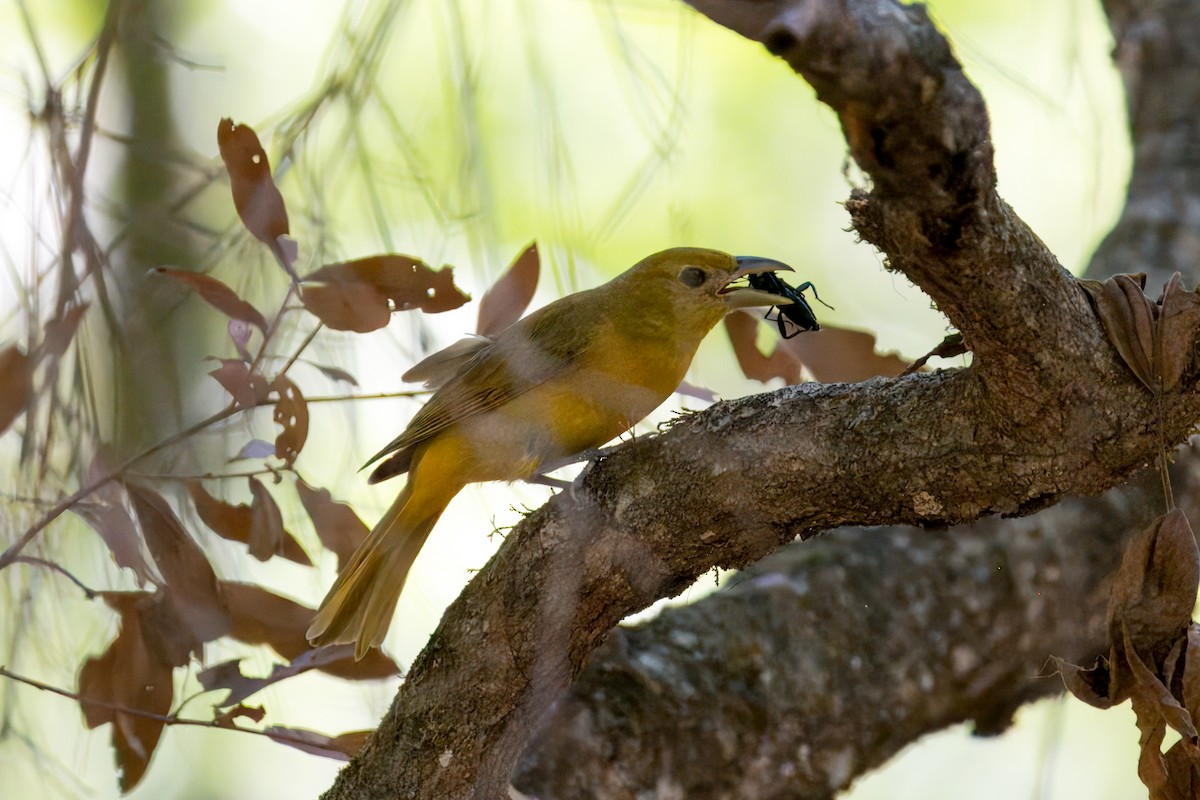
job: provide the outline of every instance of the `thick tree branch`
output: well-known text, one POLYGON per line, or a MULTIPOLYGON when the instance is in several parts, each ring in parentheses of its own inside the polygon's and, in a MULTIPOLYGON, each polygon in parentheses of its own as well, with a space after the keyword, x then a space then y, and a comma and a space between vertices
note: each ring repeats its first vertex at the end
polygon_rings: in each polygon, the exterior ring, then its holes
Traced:
MULTIPOLYGON (((586 471, 579 484, 524 520, 450 608, 376 734, 331 790, 329 797, 501 797, 528 734, 618 620, 661 597, 676 594, 715 565, 743 567, 798 535, 849 524, 969 522, 987 514, 1024 514, 1074 494, 1094 494, 1119 483, 1157 451, 1149 399, 1113 355, 1073 280, 996 194, 983 104, 922 12, 887 1, 754 3, 774 11, 756 32, 812 81, 840 116, 854 155, 875 183, 850 203, 855 226, 901 271, 929 293, 970 341, 977 357, 973 368, 849 386, 798 387, 722 405, 687 418, 664 435, 623 448, 586 471)), ((1180 442, 1200 415, 1200 400, 1190 394, 1167 399, 1164 422, 1167 439, 1180 442)))
MULTIPOLYGON (((732 588, 636 629, 619 629, 593 658, 526 752, 515 778, 515 786, 539 798, 631 797, 659 786, 677 789, 682 797, 826 797, 922 734, 971 718, 982 733, 1004 725, 1008 711, 1031 697, 1063 691, 1060 679, 1036 677, 1050 653, 1084 664, 1108 648, 1102 619, 1111 577, 1128 539, 1162 508, 1154 475, 1146 475, 1099 498, 1071 500, 1025 520, 990 520, 944 533, 895 528, 872 531, 846 530, 791 547, 738 576, 732 588)), ((1188 211, 1200 205, 1200 160, 1187 155, 1194 140, 1178 133, 1196 127, 1199 103, 1174 103, 1200 90, 1200 7, 1193 3, 1110 3, 1118 56, 1129 89, 1134 144, 1137 152, 1126 211, 1091 263, 1088 274, 1099 280, 1116 271, 1146 271, 1157 286, 1178 268, 1192 284, 1200 277, 1200 215, 1188 211)), ((1180 504, 1194 520, 1200 510, 1200 455, 1185 447, 1172 474, 1180 504)))

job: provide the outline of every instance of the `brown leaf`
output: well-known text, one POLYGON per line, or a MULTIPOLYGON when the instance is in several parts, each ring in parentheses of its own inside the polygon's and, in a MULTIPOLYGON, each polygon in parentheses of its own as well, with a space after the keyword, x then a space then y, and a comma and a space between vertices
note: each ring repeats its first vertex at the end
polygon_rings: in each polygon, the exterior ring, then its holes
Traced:
POLYGON ((1126 629, 1135 652, 1155 665, 1162 664, 1167 654, 1188 628, 1200 578, 1200 553, 1186 516, 1177 509, 1157 519, 1128 544, 1113 584, 1107 615, 1109 639, 1115 645, 1115 659, 1113 665, 1113 697, 1119 696, 1128 663, 1127 654, 1122 646, 1126 629))
POLYGON ((249 543, 249 551, 252 556, 261 561, 266 561, 282 549, 284 538, 291 538, 284 530, 281 512, 265 485, 252 477, 248 479, 252 495, 252 521, 249 543))
POLYGON ((538 283, 540 266, 537 244, 533 241, 520 253, 497 280, 485 293, 480 302, 476 330, 476 334, 487 337, 494 337, 519 319, 532 300, 538 283))
POLYGON ((254 130, 247 125, 235 125, 230 118, 223 118, 219 123, 217 135, 219 149, 229 175, 235 207, 244 225, 251 234, 268 245, 278 256, 283 257, 279 238, 289 233, 288 215, 282 196, 272 178, 268 158, 254 130))
POLYGON ((80 322, 89 305, 84 303, 65 310, 62 314, 46 323, 44 330, 44 339, 43 346, 45 354, 52 358, 61 357, 67 350, 77 331, 80 322))
POLYGON ((164 722, 134 715, 86 702, 92 700, 160 715, 169 714, 173 695, 172 670, 147 644, 142 629, 142 615, 138 608, 142 593, 106 595, 105 599, 121 616, 120 632, 104 653, 85 662, 80 674, 78 691, 87 727, 92 729, 106 723, 113 723, 112 738, 122 791, 127 792, 136 786, 143 776, 160 737, 164 722))
POLYGON ((956 332, 948 335, 936 346, 930 351, 916 360, 905 369, 902 375, 906 375, 916 372, 925 366, 932 357, 950 358, 971 352, 961 332, 956 332))
POLYGON ((211 641, 226 633, 231 625, 220 592, 217 579, 204 553, 188 535, 167 503, 160 495, 146 487, 130 483, 125 485, 148 547, 164 579, 164 589, 181 620, 200 642, 211 641))
POLYGON ((1139 779, 1151 790, 1151 795, 1163 790, 1169 783, 1168 767, 1161 751, 1167 725, 1177 730, 1185 739, 1195 741, 1196 733, 1190 715, 1176 700, 1155 673, 1144 662, 1132 643, 1127 626, 1122 625, 1122 641, 1133 679, 1131 702, 1141 735, 1140 742, 1141 751, 1138 768, 1139 779))
POLYGON ((323 545, 337 555, 339 570, 345 565, 358 547, 365 539, 370 531, 348 504, 333 500, 329 492, 322 488, 316 488, 299 479, 295 485, 301 501, 312 522, 317 534, 323 545))
POLYGON ((333 737, 310 730, 278 726, 270 726, 263 731, 276 741, 312 754, 348 761, 359 751, 373 731, 368 730, 349 732, 333 737))
POLYGON ((261 722, 266 714, 265 709, 261 706, 247 706, 243 704, 239 704, 215 716, 213 721, 216 726, 233 729, 240 728, 234 722, 239 718, 247 718, 255 722, 261 722))
POLYGON ((206 274, 160 267, 154 270, 160 274, 166 275, 187 286, 197 293, 202 299, 232 319, 244 321, 254 325, 265 333, 267 328, 267 322, 261 313, 249 303, 242 299, 226 284, 206 274))
POLYGON ((348 262, 331 264, 318 269, 304 279, 303 298, 305 306, 332 329, 364 333, 386 326, 393 306, 397 312, 417 308, 427 313, 447 311, 462 306, 470 298, 454 286, 452 269, 434 270, 418 260, 406 256, 390 254, 368 257, 348 262))
POLYGON ((0 434, 7 430, 12 423, 27 407, 32 391, 33 362, 29 357, 22 353, 16 345, 11 345, 0 352, 0 386, 5 387, 0 393, 0 434))
POLYGON ((267 400, 271 387, 262 375, 256 372, 252 373, 248 364, 238 359, 217 359, 222 365, 208 374, 215 378, 230 394, 240 407, 251 408, 267 400))
POLYGON ((759 322, 754 315, 742 311, 725 316, 724 323, 740 367, 747 377, 765 383, 776 377, 783 378, 787 385, 798 383, 800 379, 801 364, 793 354, 778 343, 769 357, 762 354, 757 345, 757 336, 759 329, 759 322))
POLYGON ((327 377, 333 380, 345 382, 356 387, 360 385, 353 375, 345 370, 340 368, 314 364, 314 366, 319 370, 327 377))
POLYGON ((1170 391, 1179 388, 1184 372, 1192 360, 1200 322, 1200 294, 1182 289, 1180 285, 1180 275, 1177 271, 1168 282, 1160 299, 1160 310, 1158 318, 1155 357, 1162 380, 1164 390, 1170 391))
MULTIPOLYGON (((101 537, 119 567, 131 569, 142 586, 153 579, 141 547, 141 538, 125 504, 125 493, 119 484, 108 483, 94 491, 90 500, 77 503, 70 509, 87 522, 101 537)), ((103 455, 98 454, 88 466, 86 477, 91 484, 110 471, 103 455)))
MULTIPOLYGON (((362 661, 354 661, 352 647, 343 651, 335 648, 312 649, 305 635, 315 613, 313 609, 254 585, 227 581, 221 584, 223 595, 227 598, 232 619, 231 636, 246 644, 266 644, 293 664, 275 668, 287 674, 273 672, 269 679, 251 679, 247 680, 273 682, 308 669, 317 669, 346 679, 377 679, 397 674, 400 667, 374 647, 362 661)), ((256 684, 254 691, 262 686, 256 684)))
POLYGON ((1145 274, 1139 273, 1134 275, 1124 274, 1115 275, 1104 281, 1084 280, 1079 281, 1095 310, 1109 339, 1125 363, 1148 390, 1155 392, 1157 384, 1153 361, 1155 346, 1155 320, 1158 307, 1144 294, 1145 274))
POLYGON ((275 454, 292 467, 307 439, 309 424, 309 417, 307 404, 298 387, 285 376, 280 376, 272 383, 272 389, 278 392, 279 398, 275 405, 273 417, 275 422, 282 425, 283 429, 277 436, 275 442, 275 454))
MULTIPOLYGON (((188 481, 185 485, 201 520, 211 529, 223 538, 249 545, 251 554, 260 560, 265 561, 272 556, 278 555, 309 567, 313 563, 289 532, 284 529, 280 520, 280 533, 273 548, 263 557, 256 552, 256 541, 261 548, 274 535, 269 532, 262 534, 256 539, 256 523, 254 509, 244 504, 233 504, 220 500, 209 494, 199 481, 188 481)), ((266 502, 274 506, 274 517, 279 515, 278 508, 268 494, 266 502)), ((273 515, 264 510, 264 522, 273 515)), ((256 482, 251 477, 252 493, 256 482)))
POLYGON ((876 352, 876 337, 869 333, 822 324, 821 329, 780 341, 779 347, 786 350, 797 359, 817 381, 828 383, 835 382, 859 382, 876 376, 893 377, 903 374, 908 364, 896 354, 880 354, 876 352))
POLYGON ((1096 708, 1108 709, 1118 702, 1109 696, 1109 671, 1108 666, 1103 659, 1098 657, 1092 667, 1087 669, 1070 663, 1056 656, 1051 656, 1051 660, 1055 665, 1064 682, 1065 687, 1078 699, 1096 708))

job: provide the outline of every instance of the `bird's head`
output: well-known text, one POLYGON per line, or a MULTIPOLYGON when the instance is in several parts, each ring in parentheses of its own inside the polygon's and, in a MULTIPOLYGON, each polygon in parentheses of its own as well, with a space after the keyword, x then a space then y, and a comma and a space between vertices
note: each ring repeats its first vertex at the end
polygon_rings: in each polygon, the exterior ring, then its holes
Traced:
POLYGON ((745 281, 750 275, 779 271, 792 271, 791 267, 778 261, 758 257, 734 256, 720 251, 697 248, 674 248, 657 253, 644 259, 613 282, 625 285, 624 290, 635 293, 640 300, 631 304, 648 314, 655 314, 674 325, 689 325, 707 331, 729 312, 740 308, 788 305, 792 302, 789 298, 751 287, 745 281))

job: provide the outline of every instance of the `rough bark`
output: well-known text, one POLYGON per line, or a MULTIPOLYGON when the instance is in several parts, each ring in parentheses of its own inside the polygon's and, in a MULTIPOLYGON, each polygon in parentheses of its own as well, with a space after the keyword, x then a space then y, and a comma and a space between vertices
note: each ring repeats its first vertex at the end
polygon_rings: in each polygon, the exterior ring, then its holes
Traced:
MULTIPOLYGON (((845 525, 964 523, 992 514, 1024 515, 1073 495, 1095 494, 1119 484, 1157 452, 1149 398, 1115 357, 1073 279, 997 195, 984 105, 921 9, 878 0, 746 3, 696 3, 704 12, 782 54, 838 113, 855 159, 872 180, 872 189, 855 192, 849 206, 856 229, 931 297, 973 345, 973 367, 855 385, 800 386, 716 406, 682 421, 662 436, 623 448, 589 468, 577 484, 525 519, 447 612, 374 737, 336 782, 328 797, 501 797, 530 731, 620 619, 662 597, 676 594, 714 566, 744 567, 797 536, 845 525)), ((1024 667, 994 666, 984 641, 956 651, 949 636, 987 618, 966 604, 956 622, 949 610, 940 670, 923 672, 908 658, 887 666, 890 627, 861 650, 860 669, 886 676, 910 701, 967 680, 990 728, 1033 692, 1027 686, 1005 696, 1001 687, 1024 667)), ((1054 594, 1041 611, 996 616, 1015 635, 1028 634, 1073 592, 1095 592, 1052 547, 1039 556, 1021 543, 1038 537, 1009 533, 1011 553, 998 547, 1001 579, 978 580, 1003 608, 1018 609, 1012 592, 1044 589, 1054 594)), ((874 756, 797 754, 774 765, 832 790, 874 756)), ((899 595, 873 595, 883 622, 862 613, 835 622, 838 629, 938 622, 914 606, 924 595, 915 584, 899 595)), ((1181 442, 1200 415, 1191 372, 1184 391, 1163 404, 1167 441, 1181 442)), ((837 574, 872 567, 871 554, 848 551, 813 596, 846 592, 845 615, 859 586, 837 587, 837 574)), ((831 678, 821 651, 803 649, 797 672, 826 687, 831 678)), ((1064 655, 1091 645, 1085 621, 1072 620, 1084 633, 1063 632, 1064 655)), ((913 541, 949 536, 906 531, 885 551, 900 559, 913 541)), ((949 721, 954 704, 931 701, 922 715, 949 721)), ((937 567, 957 566, 969 580, 969 562, 950 558, 937 567)), ((895 725, 898 737, 912 738, 921 726, 895 725)), ((1032 639, 1016 648, 1026 660, 1039 643, 1032 639)), ((843 741, 866 734, 843 725, 843 741)), ((985 535, 975 547, 995 547, 985 535)))
MULTIPOLYGON (((1029 699, 1063 691, 1058 677, 1040 678, 1048 653, 1084 664, 1107 649, 1102 621, 1110 579, 1126 540, 1162 508, 1155 477, 1146 475, 1099 498, 1076 498, 1021 521, 993 519, 948 531, 844 529, 813 542, 798 543, 740 575, 733 588, 635 629, 619 629, 595 656, 531 743, 513 780, 517 788, 539 798, 669 796, 826 798, 928 731, 971 719, 981 734, 1004 728, 1010 711, 1029 699)), ((1119 271, 1148 273, 1150 286, 1160 286, 1178 269, 1190 285, 1200 279, 1200 160, 1194 156, 1200 85, 1200 7, 1188 2, 1137 4, 1109 2, 1118 62, 1127 85, 1135 160, 1125 212, 1088 267, 1097 280, 1119 271)), ((1200 462, 1193 448, 1185 448, 1173 472, 1177 500, 1193 519, 1200 508, 1200 462)))

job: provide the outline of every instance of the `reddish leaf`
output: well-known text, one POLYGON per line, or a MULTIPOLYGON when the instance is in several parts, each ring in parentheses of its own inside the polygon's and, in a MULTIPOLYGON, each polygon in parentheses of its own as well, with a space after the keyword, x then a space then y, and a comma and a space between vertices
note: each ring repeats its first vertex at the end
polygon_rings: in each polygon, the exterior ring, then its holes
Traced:
POLYGON ((779 347, 785 349, 796 357, 816 380, 827 383, 836 382, 858 382, 877 376, 894 377, 903 373, 907 367, 907 363, 894 354, 880 354, 876 352, 876 338, 871 334, 824 324, 819 331, 808 332, 780 342, 779 347))
POLYGON ((536 243, 531 243, 514 260, 500 277, 486 292, 480 302, 476 332, 480 336, 494 337, 519 319, 532 300, 537 286, 540 271, 539 256, 536 243))
POLYGON ((123 713, 115 709, 86 702, 92 700, 160 715, 169 714, 173 692, 171 665, 165 662, 147 645, 139 606, 143 593, 105 595, 105 599, 121 616, 120 632, 103 654, 87 660, 80 673, 78 690, 87 727, 91 729, 106 723, 113 723, 112 740, 117 764, 121 773, 120 784, 123 792, 128 792, 142 779, 160 737, 164 722, 123 713))
POLYGON ((216 715, 213 721, 216 726, 233 729, 240 729, 234 722, 239 718, 247 718, 255 722, 261 722, 266 714, 265 709, 261 706, 248 706, 239 704, 228 710, 216 715))
POLYGON ((253 501, 251 508, 252 514, 249 545, 249 552, 263 562, 276 554, 310 567, 312 563, 291 534, 284 528, 281 514, 277 505, 267 488, 261 481, 249 478, 253 501))
POLYGON ((44 350, 47 355, 53 358, 61 357, 69 346, 75 335, 83 315, 88 310, 88 304, 85 303, 65 310, 62 315, 46 323, 44 330, 44 350))
POLYGON ((219 122, 217 135, 219 149, 229 175, 235 207, 244 225, 251 234, 268 245, 289 269, 295 256, 287 253, 281 238, 289 233, 288 215, 282 196, 272 178, 267 155, 253 129, 246 125, 235 125, 231 119, 225 118, 219 122))
POLYGON ((370 531, 349 505, 333 500, 329 492, 322 488, 315 488, 298 478, 295 485, 301 501, 312 521, 317 534, 323 545, 337 555, 339 571, 365 539, 370 531))
POLYGON ((33 364, 30 358, 21 352, 16 345, 11 345, 0 352, 0 386, 4 387, 0 394, 0 434, 7 430, 12 423, 27 407, 32 391, 32 382, 33 364))
POLYGON ((249 364, 238 359, 214 359, 220 361, 222 365, 208 374, 215 378, 230 394, 240 407, 251 408, 267 400, 271 388, 263 376, 256 372, 251 374, 249 364))
MULTIPOLYGON (((314 651, 308 643, 305 635, 314 614, 313 609, 254 585, 234 582, 221 582, 222 591, 228 602, 232 619, 231 636, 248 644, 266 644, 293 663, 287 666, 278 666, 268 678, 244 679, 254 682, 253 692, 265 685, 309 669, 317 669, 346 679, 373 679, 391 676, 400 672, 397 664, 375 648, 361 661, 353 661, 353 648, 321 648, 314 651)), ((227 702, 239 702, 245 695, 227 702)))
POLYGON ((367 730, 350 732, 334 737, 309 730, 279 726, 270 726, 263 731, 274 740, 311 754, 348 761, 360 750, 373 731, 367 730))
POLYGON ((165 581, 164 588, 181 620, 201 642, 211 641, 227 632, 230 625, 215 574, 199 546, 189 537, 165 500, 151 489, 135 484, 125 484, 146 543, 165 581))
POLYGON ((206 274, 160 267, 154 271, 172 278, 195 291, 200 297, 218 310, 234 320, 240 320, 254 325, 265 333, 267 326, 267 322, 261 313, 249 303, 242 299, 226 284, 206 274))
POLYGON ((305 306, 328 326, 337 330, 369 332, 386 326, 392 310, 400 311, 418 308, 427 313, 447 311, 462 306, 470 298, 454 286, 452 269, 433 270, 417 259, 399 255, 379 255, 348 262, 331 264, 319 269, 304 279, 303 298, 305 306))
POLYGON ((249 545, 251 555, 263 561, 277 555, 307 566, 311 565, 311 560, 291 535, 283 528, 278 508, 268 494, 265 500, 259 502, 255 485, 261 486, 251 477, 250 481, 255 500, 255 507, 240 504, 236 505, 218 499, 209 494, 200 481, 187 481, 186 487, 201 520, 211 529, 223 538, 249 545), (254 508, 263 503, 262 521, 257 521, 254 508), (258 553, 271 541, 271 548, 264 556, 258 553), (279 532, 271 532, 277 518, 279 532))
POLYGON ((754 315, 740 311, 726 316, 724 323, 740 367, 747 377, 765 383, 775 378, 782 378, 789 385, 799 383, 801 365, 794 355, 778 344, 770 356, 764 356, 757 346, 757 336, 759 329, 759 322, 754 315))
POLYGON ((275 442, 275 454, 292 467, 308 436, 309 418, 307 404, 297 386, 284 375, 273 381, 272 388, 279 393, 279 399, 276 403, 273 416, 275 422, 283 426, 283 430, 277 436, 275 442))
POLYGON ((1126 364, 1148 390, 1155 392, 1157 383, 1153 361, 1157 306, 1144 294, 1145 274, 1139 273, 1134 275, 1124 274, 1115 275, 1104 281, 1084 280, 1079 281, 1097 314, 1110 341, 1126 364))

